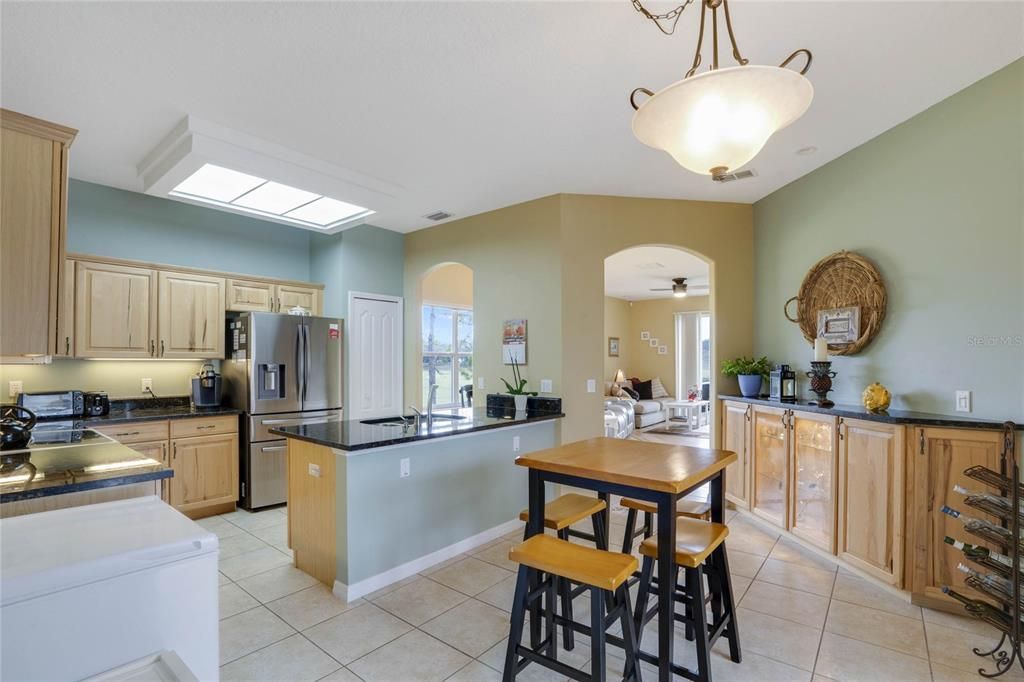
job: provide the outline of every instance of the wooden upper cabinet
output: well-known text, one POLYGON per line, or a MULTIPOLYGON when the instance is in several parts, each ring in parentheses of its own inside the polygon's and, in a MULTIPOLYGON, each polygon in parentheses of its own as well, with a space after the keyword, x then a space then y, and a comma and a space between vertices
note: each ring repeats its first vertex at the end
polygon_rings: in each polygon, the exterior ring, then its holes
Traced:
POLYGON ((272 312, 276 306, 275 290, 277 286, 270 282, 250 280, 228 279, 226 283, 226 310, 243 312, 247 311, 272 312))
POLYGON ((157 273, 150 269, 80 261, 76 263, 75 309, 75 353, 77 357, 123 358, 156 356, 157 304, 157 273))
POLYGON ((75 262, 67 258, 61 275, 65 282, 61 289, 62 304, 58 316, 58 330, 56 355, 67 357, 74 357, 75 353, 74 337, 75 303, 75 262))
POLYGON ((0 355, 7 359, 51 355, 57 352, 57 324, 60 305, 61 271, 64 265, 67 161, 68 149, 77 131, 6 110, 0 110, 0 287, 0 355))
POLYGON ((286 312, 295 307, 299 307, 313 315, 321 315, 320 298, 321 292, 318 288, 281 284, 276 286, 277 308, 277 312, 286 312))
POLYGON ((790 415, 790 444, 792 455, 791 468, 792 474, 789 528, 793 534, 829 552, 835 552, 836 495, 835 488, 837 457, 837 417, 801 411, 792 411, 790 415))
POLYGON ((906 559, 914 603, 931 606, 955 603, 940 590, 946 585, 975 598, 983 598, 964 584, 965 574, 956 569, 959 563, 967 563, 961 551, 943 542, 943 537, 947 535, 971 544, 985 545, 998 552, 1005 553, 1004 549, 988 544, 967 532, 962 522, 938 511, 946 505, 962 512, 964 516, 987 520, 997 524, 999 520, 979 510, 965 506, 963 496, 953 492, 953 486, 958 484, 970 490, 997 492, 982 484, 963 475, 963 470, 975 465, 982 465, 999 472, 1003 433, 996 431, 915 427, 906 448, 907 470, 913 472, 912 485, 907 487, 913 499, 907 521, 908 529, 913 528, 906 559))
POLYGON ((905 426, 843 418, 840 425, 839 462, 837 482, 839 509, 837 529, 837 553, 839 557, 863 571, 890 584, 900 585, 902 581, 904 536, 903 522, 905 426))
POLYGON ((224 357, 225 313, 225 279, 189 273, 161 271, 159 275, 159 341, 158 356, 162 358, 190 358, 211 359, 224 357))
POLYGON ((735 504, 745 508, 749 505, 748 491, 750 424, 751 405, 737 402, 724 401, 723 408, 722 448, 737 453, 737 461, 727 467, 725 493, 727 498, 735 504))

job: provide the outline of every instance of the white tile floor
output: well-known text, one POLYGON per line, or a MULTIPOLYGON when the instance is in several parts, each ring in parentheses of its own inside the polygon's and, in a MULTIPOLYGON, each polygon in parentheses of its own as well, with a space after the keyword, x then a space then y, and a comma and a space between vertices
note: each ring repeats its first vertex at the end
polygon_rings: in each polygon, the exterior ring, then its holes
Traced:
MULTIPOLYGON (((498 680, 503 662, 514 576, 506 551, 521 535, 516 532, 348 605, 335 597, 326 587, 290 565, 290 552, 285 545, 286 511, 282 509, 251 514, 242 510, 199 522, 221 538, 220 635, 222 674, 224 680, 358 680, 396 682, 411 680, 498 680)), ((808 551, 740 515, 730 512, 729 550, 744 659, 738 666, 728 659, 726 642, 720 642, 713 655, 714 680, 838 680, 935 681, 980 679, 976 672, 981 661, 970 650, 994 642, 992 629, 976 621, 918 607, 808 551)), ((589 668, 589 649, 582 637, 574 651, 559 656, 585 670, 589 668)), ((675 644, 677 660, 691 665, 693 645, 679 637, 675 644)), ((519 676, 524 680, 558 680, 550 672, 532 665, 519 676)), ((613 538, 622 538, 623 513, 614 511, 612 527, 613 538)), ((608 660, 609 679, 623 664, 612 648, 608 660)), ((650 629, 644 639, 644 649, 656 650, 656 637, 650 629)), ((588 605, 583 597, 577 604, 577 618, 585 618, 588 605)), ((656 679, 654 669, 645 667, 646 679, 656 679)), ((1024 680, 1018 669, 1006 677, 1024 680)))

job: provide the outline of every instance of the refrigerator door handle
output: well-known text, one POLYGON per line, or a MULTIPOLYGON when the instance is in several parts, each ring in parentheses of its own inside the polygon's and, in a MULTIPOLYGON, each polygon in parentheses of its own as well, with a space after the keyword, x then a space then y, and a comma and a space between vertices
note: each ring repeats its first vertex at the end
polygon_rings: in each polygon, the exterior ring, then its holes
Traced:
POLYGON ((307 399, 307 394, 309 379, 311 351, 310 332, 309 328, 306 324, 302 324, 304 343, 304 366, 303 389, 302 399, 304 403, 307 399))
POLYGON ((300 407, 304 396, 305 389, 304 382, 305 374, 304 370, 305 364, 305 359, 303 339, 303 329, 301 324, 296 327, 297 334, 295 351, 296 371, 295 370, 297 397, 300 402, 300 407))

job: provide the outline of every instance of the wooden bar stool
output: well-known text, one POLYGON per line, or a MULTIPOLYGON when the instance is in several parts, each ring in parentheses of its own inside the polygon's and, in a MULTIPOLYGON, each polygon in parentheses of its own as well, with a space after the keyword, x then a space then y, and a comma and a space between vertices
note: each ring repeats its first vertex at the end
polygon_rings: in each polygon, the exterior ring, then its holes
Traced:
MULTIPOLYGON (((668 586, 654 585, 654 565, 658 557, 657 538, 647 538, 640 545, 643 562, 634 618, 639 648, 645 624, 658 614, 658 605, 647 611, 648 598, 663 588, 675 590, 674 601, 684 605, 684 614, 675 613, 674 618, 686 625, 687 639, 696 639, 698 669, 696 673, 672 663, 672 671, 689 679, 704 681, 710 680, 710 651, 719 637, 724 635, 728 639, 731 661, 738 663, 742 660, 727 556, 724 541, 728 534, 728 526, 680 517, 677 521, 675 558, 678 565, 685 573, 684 583, 668 586), (706 604, 709 597, 712 609, 712 623, 707 622, 706 604), (704 582, 706 574, 711 594, 706 596, 704 582)), ((640 650, 638 657, 657 663, 657 657, 640 650)))
MULTIPOLYGON (((607 505, 603 499, 569 492, 545 504, 544 526, 555 531, 558 538, 567 541, 570 536, 592 541, 598 549, 608 550, 608 537, 605 522, 605 512, 607 505), (592 520, 593 535, 570 527, 589 516, 592 520)), ((572 600, 584 591, 586 587, 581 587, 574 590, 567 580, 561 580, 557 588, 561 600, 563 617, 573 621, 572 600)), ((566 650, 572 650, 574 646, 574 638, 571 628, 565 627, 563 631, 563 644, 566 650)), ((529 518, 528 509, 524 509, 519 516, 521 521, 528 523, 529 518)), ((524 529, 524 542, 526 538, 527 529, 524 529)))
MULTIPOLYGON (((623 541, 622 553, 631 554, 634 539, 641 536, 647 539, 653 535, 653 517, 657 510, 654 503, 626 498, 622 498, 620 504, 628 510, 623 541), (638 530, 636 526, 637 516, 641 511, 644 515, 643 524, 638 530)), ((677 501, 676 512, 677 517, 692 518, 710 522, 710 504, 707 500, 684 498, 677 501)))
POLYGON ((640 681, 641 673, 637 655, 638 651, 627 581, 638 566, 634 556, 586 547, 546 535, 535 535, 509 551, 509 560, 520 563, 513 602, 510 631, 503 674, 503 682, 511 682, 524 667, 533 661, 571 679, 605 681, 605 646, 607 629, 617 621, 621 623, 623 645, 626 657, 624 679, 640 681), (554 612, 556 583, 570 581, 587 586, 591 594, 591 675, 558 661, 557 656, 558 640, 555 630, 554 612), (532 603, 543 599, 544 638, 533 648, 521 644, 526 611, 532 603))

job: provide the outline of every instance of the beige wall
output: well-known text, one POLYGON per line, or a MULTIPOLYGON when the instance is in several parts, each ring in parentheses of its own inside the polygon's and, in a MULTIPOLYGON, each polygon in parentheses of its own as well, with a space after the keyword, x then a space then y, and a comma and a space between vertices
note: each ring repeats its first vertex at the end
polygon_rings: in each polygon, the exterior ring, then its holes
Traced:
MULTIPOLYGON (((604 258, 635 245, 677 246, 700 255, 709 262, 711 290, 710 303, 715 326, 711 365, 717 366, 718 358, 751 353, 753 345, 753 228, 752 206, 739 204, 575 195, 561 196, 562 293, 562 395, 567 416, 561 425, 564 443, 602 434, 602 391, 591 394, 586 391, 587 379, 601 380, 595 374, 604 368, 603 308, 604 304, 604 258)), ((728 383, 716 375, 712 392, 724 388, 735 390, 734 380, 728 383)))
POLYGON ((603 380, 608 381, 612 380, 617 370, 622 369, 629 376, 633 353, 636 348, 636 343, 632 334, 630 325, 631 311, 630 303, 624 300, 606 296, 604 300, 604 315, 605 355, 603 380), (619 337, 619 357, 609 357, 607 350, 607 343, 608 337, 619 337))
POLYGON ((674 394, 675 380, 675 323, 674 316, 676 312, 710 311, 710 296, 689 296, 681 299, 674 298, 637 301, 633 303, 630 319, 630 332, 635 344, 635 350, 631 356, 630 375, 643 379, 659 377, 668 392, 674 394), (659 344, 667 346, 668 354, 659 356, 656 348, 650 347, 647 342, 640 341, 641 331, 649 331, 652 337, 658 338, 659 344))
POLYGON ((456 307, 467 308, 473 308, 473 269, 459 263, 451 263, 431 270, 422 278, 421 289, 422 301, 456 307))
POLYGON ((560 198, 553 196, 509 207, 408 234, 405 243, 405 393, 407 402, 421 403, 419 311, 423 297, 422 276, 439 264, 457 262, 472 269, 475 344, 474 361, 475 378, 485 378, 487 388, 477 391, 478 396, 504 390, 500 377, 511 378, 511 368, 504 365, 501 356, 502 322, 507 319, 527 318, 528 363, 522 370, 530 389, 538 390, 541 379, 552 379, 555 396, 561 392, 560 256, 557 247, 560 198))

